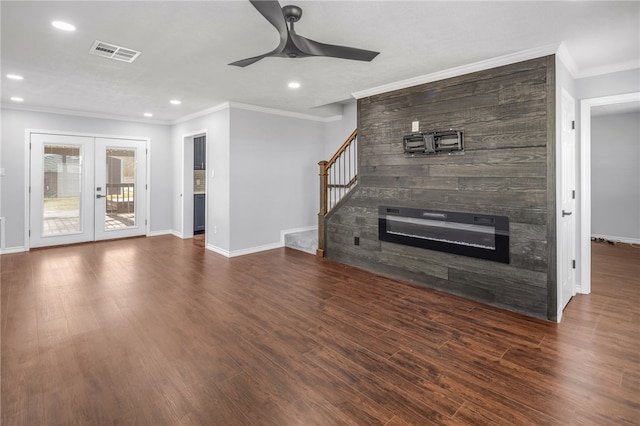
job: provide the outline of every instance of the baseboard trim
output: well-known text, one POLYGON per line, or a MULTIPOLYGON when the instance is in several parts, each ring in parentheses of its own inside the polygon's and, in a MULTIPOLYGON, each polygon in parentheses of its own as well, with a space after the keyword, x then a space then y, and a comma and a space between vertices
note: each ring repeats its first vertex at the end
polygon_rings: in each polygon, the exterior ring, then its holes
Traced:
POLYGON ((206 249, 214 252, 229 258, 251 254, 284 247, 284 235, 289 233, 309 231, 312 230, 317 229, 317 227, 308 227, 304 228, 299 228, 281 231, 281 241, 274 243, 242 249, 230 251, 222 249, 213 245, 209 244, 206 245, 206 249))
POLYGON ((21 247, 13 247, 7 248, 0 250, 0 255, 5 254, 9 254, 20 253, 28 251, 24 246, 19 246, 21 247))
POLYGON ((285 245, 279 241, 278 243, 274 243, 265 245, 252 247, 244 249, 236 250, 230 252, 229 257, 234 257, 246 255, 273 249, 281 248, 285 245))
POLYGON ((633 244, 640 244, 640 239, 626 237, 612 236, 596 234, 592 234, 591 238, 603 239, 609 242, 615 242, 633 244))
POLYGON ((147 233, 147 237, 152 237, 166 235, 174 235, 174 232, 171 230, 162 230, 160 231, 151 231, 147 233))
POLYGON ((207 244, 205 247, 206 249, 214 252, 223 256, 227 257, 227 258, 231 257, 230 252, 227 250, 225 250, 211 244, 207 244))
POLYGON ((172 230, 171 229, 170 234, 175 236, 181 239, 183 239, 184 238, 182 233, 174 230, 172 230))

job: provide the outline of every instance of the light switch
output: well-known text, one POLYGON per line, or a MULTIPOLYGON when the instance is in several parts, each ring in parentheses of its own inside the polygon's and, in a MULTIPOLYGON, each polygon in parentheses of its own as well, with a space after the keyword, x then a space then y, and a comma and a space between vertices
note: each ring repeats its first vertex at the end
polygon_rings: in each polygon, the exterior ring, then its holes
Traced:
POLYGON ((413 121, 412 124, 412 132, 418 132, 419 130, 419 121, 413 121))

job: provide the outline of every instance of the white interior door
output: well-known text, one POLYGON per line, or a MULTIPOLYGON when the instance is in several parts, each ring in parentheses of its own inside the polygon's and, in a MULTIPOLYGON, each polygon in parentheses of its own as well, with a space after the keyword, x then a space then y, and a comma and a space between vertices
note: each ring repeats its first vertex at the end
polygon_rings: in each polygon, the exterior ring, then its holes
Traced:
POLYGON ((146 205, 146 141, 128 140, 32 133, 30 139, 31 145, 29 247, 41 247, 127 237, 145 235, 147 218, 146 205))
POLYGON ((93 173, 92 166, 94 154, 93 138, 86 137, 43 134, 31 134, 30 223, 30 247, 38 247, 85 242, 93 240, 94 235, 93 210, 93 173))
POLYGON ((146 142, 138 140, 131 140, 96 138, 95 143, 95 240, 101 240, 146 235, 146 142))
POLYGON ((575 256, 577 241, 575 202, 575 168, 576 160, 574 123, 575 117, 575 101, 568 93, 563 90, 561 100, 561 171, 560 175, 561 183, 561 196, 560 202, 561 212, 559 226, 560 237, 559 242, 559 260, 558 264, 560 280, 559 284, 558 311, 559 315, 575 293, 575 256))

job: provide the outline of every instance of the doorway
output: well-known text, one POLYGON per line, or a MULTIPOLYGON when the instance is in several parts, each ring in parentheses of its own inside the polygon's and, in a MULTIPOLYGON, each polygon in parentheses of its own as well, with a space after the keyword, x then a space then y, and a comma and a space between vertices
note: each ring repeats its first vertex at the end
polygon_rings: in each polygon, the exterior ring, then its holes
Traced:
POLYGON ((631 102, 640 102, 640 91, 625 94, 585 99, 581 100, 580 118, 581 122, 580 129, 581 138, 580 143, 580 210, 581 214, 580 221, 580 254, 581 264, 578 270, 579 274, 577 293, 587 294, 591 293, 591 124, 592 108, 607 105, 616 105, 631 102))
POLYGON ((181 238, 196 238, 199 245, 206 246, 207 210, 208 173, 211 173, 207 168, 208 159, 207 138, 207 130, 203 129, 192 133, 183 135, 182 158, 182 193, 180 194, 182 206, 181 213, 181 238))
POLYGON ((29 247, 42 247, 146 235, 147 223, 147 171, 147 140, 141 140, 44 133, 30 133, 30 148, 29 247))

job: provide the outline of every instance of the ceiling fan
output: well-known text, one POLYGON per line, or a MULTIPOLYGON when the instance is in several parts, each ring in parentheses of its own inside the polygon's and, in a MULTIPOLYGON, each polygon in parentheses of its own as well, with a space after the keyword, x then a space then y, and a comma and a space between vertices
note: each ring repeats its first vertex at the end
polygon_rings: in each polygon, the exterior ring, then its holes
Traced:
POLYGON ((280 37, 280 44, 273 50, 264 54, 230 63, 230 65, 245 67, 254 63, 266 57, 300 58, 314 56, 321 56, 364 61, 370 61, 380 53, 371 51, 344 46, 320 43, 298 35, 294 29, 294 24, 302 17, 302 8, 292 5, 280 7, 278 0, 250 0, 251 4, 278 30, 280 37))

